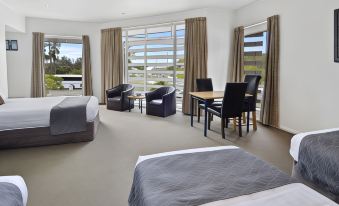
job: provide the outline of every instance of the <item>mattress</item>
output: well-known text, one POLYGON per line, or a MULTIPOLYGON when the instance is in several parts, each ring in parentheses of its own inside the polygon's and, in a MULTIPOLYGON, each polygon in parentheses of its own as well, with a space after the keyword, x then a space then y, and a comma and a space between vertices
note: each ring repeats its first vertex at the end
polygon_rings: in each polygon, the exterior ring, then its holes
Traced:
POLYGON ((26 206, 28 198, 28 194, 27 187, 25 183, 25 182, 22 177, 18 176, 1 176, 0 178, 0 182, 4 182, 13 184, 17 186, 20 190, 22 195, 23 203, 24 206, 26 206))
POLYGON ((314 134, 329 133, 327 132, 339 131, 339 128, 332 128, 334 129, 329 129, 316 131, 301 133, 294 136, 291 141, 290 151, 290 155, 293 157, 294 161, 298 162, 299 155, 299 151, 300 145, 302 141, 306 136, 314 134))
MULTIPOLYGON (((240 196, 223 200, 211 202, 202 205, 205 206, 224 206, 228 205, 241 206, 268 206, 272 205, 281 206, 297 206, 302 205, 317 206, 321 206, 325 205, 330 206, 338 205, 329 199, 310 188, 302 184, 298 183, 292 183, 283 186, 259 192, 247 195, 240 196)), ((223 147, 211 147, 170 152, 143 156, 139 156, 136 166, 142 162, 150 159, 169 156, 184 154, 197 153, 201 153, 213 151, 224 150, 232 150, 238 148, 234 146, 225 146, 223 147)))
MULTIPOLYGON (((0 106, 0 131, 9 130, 22 129, 42 127, 49 127, 50 123, 50 112, 53 107, 63 101, 66 97, 63 96, 59 97, 32 98, 19 98, 7 99, 5 104, 0 106)), ((99 109, 98 99, 95 97, 91 97, 87 105, 86 116, 87 114, 87 122, 90 122, 94 121, 98 113, 99 109)))

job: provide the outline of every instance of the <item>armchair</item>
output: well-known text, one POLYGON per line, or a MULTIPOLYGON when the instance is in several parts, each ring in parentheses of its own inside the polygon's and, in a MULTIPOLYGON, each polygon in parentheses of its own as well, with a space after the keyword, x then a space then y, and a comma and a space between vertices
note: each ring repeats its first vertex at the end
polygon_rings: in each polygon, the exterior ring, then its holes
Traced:
POLYGON ((162 87, 154 91, 147 93, 146 94, 146 114, 156 116, 162 117, 166 117, 172 115, 176 113, 176 89, 173 87, 162 87))
POLYGON ((128 96, 133 95, 134 87, 133 85, 129 84, 122 84, 106 91, 107 99, 107 109, 112 110, 119 111, 123 111, 134 108, 134 102, 132 99, 129 104, 129 101, 128 96))

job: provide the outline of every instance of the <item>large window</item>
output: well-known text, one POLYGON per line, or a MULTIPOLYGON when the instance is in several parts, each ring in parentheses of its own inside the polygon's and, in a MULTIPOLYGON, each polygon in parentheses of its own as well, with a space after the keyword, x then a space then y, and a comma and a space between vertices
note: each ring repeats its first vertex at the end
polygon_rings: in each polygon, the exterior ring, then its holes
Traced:
POLYGON ((44 46, 45 56, 45 82, 46 96, 78 96, 82 95, 82 39, 51 38, 46 38, 44 46))
MULTIPOLYGON (((265 69, 267 41, 267 32, 260 32, 258 33, 251 34, 245 36, 245 45, 244 52, 245 50, 244 62, 245 66, 244 67, 245 74, 258 74, 262 76, 259 87, 258 96, 257 107, 257 111, 260 112, 262 96, 263 94, 265 79, 265 69)), ((257 115, 258 118, 261 115, 257 115)))
POLYGON ((184 83, 184 48, 185 24, 165 24, 167 25, 145 27, 136 29, 127 29, 123 31, 124 56, 125 76, 125 81, 135 86, 135 91, 138 92, 143 93, 154 90, 163 86, 174 86, 177 90, 177 100, 178 108, 181 109, 184 83))

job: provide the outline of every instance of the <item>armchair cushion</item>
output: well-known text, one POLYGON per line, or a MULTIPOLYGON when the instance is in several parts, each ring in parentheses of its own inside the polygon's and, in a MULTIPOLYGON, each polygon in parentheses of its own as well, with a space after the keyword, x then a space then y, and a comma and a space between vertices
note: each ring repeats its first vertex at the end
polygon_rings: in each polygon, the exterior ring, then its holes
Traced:
POLYGON ((150 104, 157 105, 161 105, 163 101, 162 99, 155 99, 151 101, 150 100, 150 104))

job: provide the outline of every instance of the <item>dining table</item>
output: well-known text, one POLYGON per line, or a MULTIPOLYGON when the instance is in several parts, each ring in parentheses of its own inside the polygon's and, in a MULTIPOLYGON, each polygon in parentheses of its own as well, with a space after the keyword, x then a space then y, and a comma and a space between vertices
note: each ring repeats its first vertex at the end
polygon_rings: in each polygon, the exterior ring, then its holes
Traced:
MULTIPOLYGON (((207 123, 208 125, 207 116, 208 114, 207 109, 209 105, 210 100, 222 99, 224 96, 225 91, 206 91, 202 92, 191 92, 189 93, 190 97, 190 111, 191 123, 191 127, 193 127, 194 106, 194 100, 197 100, 199 103, 199 101, 203 103, 205 107, 204 114, 204 136, 207 137, 207 123)), ((248 94, 246 92, 245 96, 248 97, 250 97, 254 95, 248 94)))

